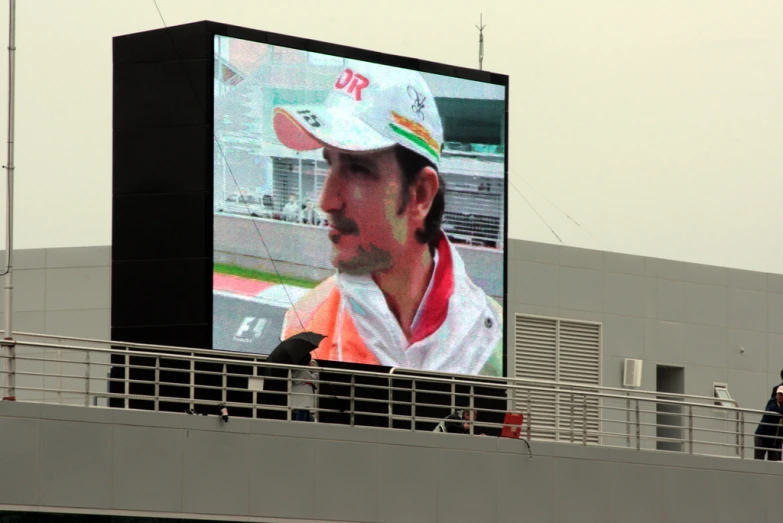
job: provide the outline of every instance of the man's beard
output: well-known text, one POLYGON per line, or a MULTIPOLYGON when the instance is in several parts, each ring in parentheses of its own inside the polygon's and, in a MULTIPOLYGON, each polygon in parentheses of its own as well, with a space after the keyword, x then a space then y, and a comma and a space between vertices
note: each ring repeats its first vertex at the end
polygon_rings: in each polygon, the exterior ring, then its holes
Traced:
POLYGON ((367 250, 363 247, 358 247, 355 255, 349 260, 336 260, 335 265, 338 271, 350 275, 364 275, 388 269, 393 266, 392 257, 388 251, 385 251, 376 246, 371 244, 367 250))

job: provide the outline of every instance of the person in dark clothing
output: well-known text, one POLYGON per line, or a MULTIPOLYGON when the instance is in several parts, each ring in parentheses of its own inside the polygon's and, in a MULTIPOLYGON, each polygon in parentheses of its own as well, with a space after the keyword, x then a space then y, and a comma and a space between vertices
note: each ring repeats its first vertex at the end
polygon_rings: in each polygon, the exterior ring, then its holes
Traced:
MULTIPOLYGON (((445 432, 451 433, 468 434, 470 433, 471 410, 462 410, 460 409, 446 417, 443 424, 445 432)), ((475 423, 477 418, 476 411, 473 411, 472 421, 475 423)))
POLYGON ((776 390, 775 398, 770 399, 767 404, 765 410, 767 413, 763 415, 760 423, 755 432, 754 443, 754 458, 760 460, 764 460, 766 455, 768 461, 781 461, 781 449, 783 446, 783 386, 779 386, 776 390))
MULTIPOLYGON (((780 383, 780 384, 773 387, 771 392, 771 396, 773 399, 776 395, 777 390, 779 387, 783 387, 783 383, 780 383)), ((781 374, 781 379, 783 379, 783 370, 781 370, 780 376, 781 374)))

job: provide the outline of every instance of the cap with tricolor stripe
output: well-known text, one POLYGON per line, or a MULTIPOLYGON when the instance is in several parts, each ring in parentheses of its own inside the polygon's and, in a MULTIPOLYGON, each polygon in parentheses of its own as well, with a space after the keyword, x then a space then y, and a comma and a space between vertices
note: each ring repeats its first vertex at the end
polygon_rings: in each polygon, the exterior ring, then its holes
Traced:
POLYGON ((279 106, 273 110, 273 125, 278 139, 286 146, 298 151, 318 149, 326 145, 342 150, 364 152, 384 149, 399 144, 423 156, 439 167, 443 135, 442 123, 432 92, 420 72, 363 62, 349 62, 337 79, 324 104, 318 105, 279 106))

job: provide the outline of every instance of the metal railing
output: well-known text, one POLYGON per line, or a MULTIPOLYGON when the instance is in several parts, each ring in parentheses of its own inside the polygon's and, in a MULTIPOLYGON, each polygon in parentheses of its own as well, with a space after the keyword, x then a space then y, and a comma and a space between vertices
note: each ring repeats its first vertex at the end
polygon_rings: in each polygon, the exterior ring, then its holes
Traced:
MULTIPOLYGON (((584 445, 678 452, 701 455, 750 458, 756 449, 753 435, 763 411, 723 405, 717 398, 539 380, 461 376, 394 368, 390 374, 328 367, 317 368, 267 363, 263 356, 176 347, 170 347, 21 333, 13 344, 3 341, 0 345, 0 381, 3 397, 13 396, 16 401, 76 405, 93 408, 118 408, 219 415, 218 405, 225 405, 231 416, 292 421, 300 409, 312 412, 316 422, 371 426, 410 431, 432 431, 458 408, 478 415, 463 421, 469 434, 500 435, 506 412, 521 412, 524 416, 523 436, 528 440, 549 440, 584 445), (307 369, 319 371, 313 382, 318 393, 303 392, 297 372, 307 369), (535 398, 549 398, 541 405, 535 398)), ((765 444, 778 439, 774 434, 765 444)))

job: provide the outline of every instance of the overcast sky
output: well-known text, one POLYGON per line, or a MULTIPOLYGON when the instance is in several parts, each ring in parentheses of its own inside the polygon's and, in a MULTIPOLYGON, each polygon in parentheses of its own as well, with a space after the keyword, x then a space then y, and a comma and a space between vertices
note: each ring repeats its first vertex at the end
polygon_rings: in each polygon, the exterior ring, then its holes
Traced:
MULTIPOLYGON (((157 0, 165 22, 174 25, 207 19, 467 67, 477 67, 477 23, 482 9, 485 23, 485 69, 510 75, 510 237, 559 244, 549 227, 568 245, 772 272, 783 272, 783 2, 776 0, 662 0, 658 2, 603 0, 483 0, 398 0, 391 2, 301 0, 291 3, 256 0, 157 0)), ((20 248, 108 245, 111 241, 111 36, 163 27, 153 0, 24 0, 17 3, 17 58, 15 247, 20 248)), ((0 87, 0 140, 6 141, 6 90, 0 87)), ((0 34, 3 50, 7 41, 7 2, 1 2, 0 34)), ((1 82, 7 85, 7 60, 3 52, 1 82)))

